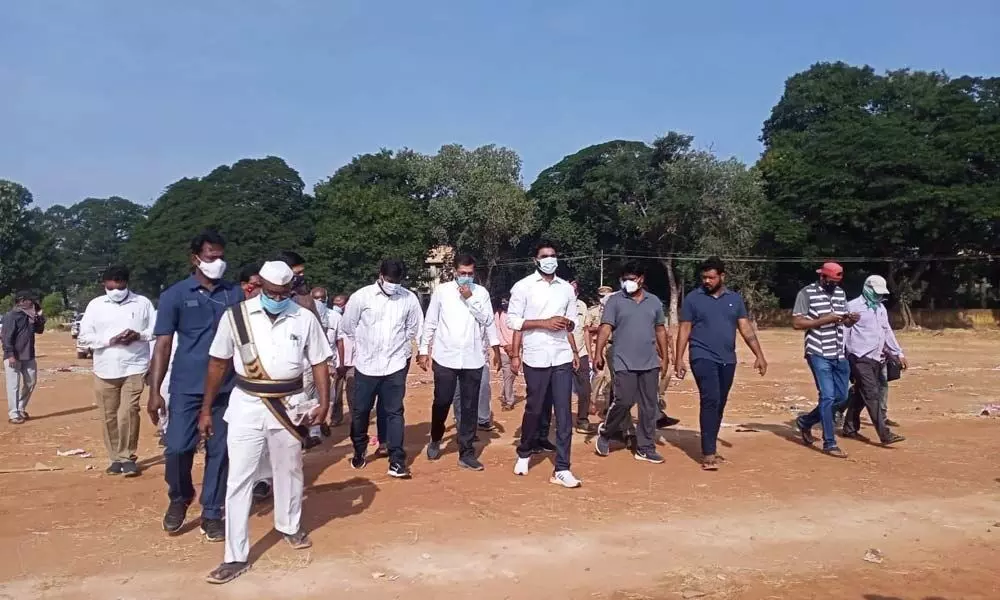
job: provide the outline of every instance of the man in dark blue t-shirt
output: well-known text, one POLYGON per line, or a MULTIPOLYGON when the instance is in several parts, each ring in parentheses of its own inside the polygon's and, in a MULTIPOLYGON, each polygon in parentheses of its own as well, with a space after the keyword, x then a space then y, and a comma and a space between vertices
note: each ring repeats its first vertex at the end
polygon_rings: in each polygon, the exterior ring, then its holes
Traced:
MULTIPOLYGON (((193 459, 198 440, 198 419, 202 404, 209 358, 209 349, 219 322, 227 308, 244 301, 241 288, 222 279, 226 266, 224 259, 225 240, 215 231, 204 231, 192 240, 190 251, 193 274, 164 291, 160 296, 154 333, 156 339, 151 366, 152 379, 147 410, 155 426, 165 404, 159 392, 170 360, 173 339, 177 335, 177 348, 174 354, 169 385, 170 398, 166 436, 165 473, 170 503, 163 520, 163 529, 175 534, 183 525, 188 507, 194 499, 195 491, 192 479, 193 459)), ((206 458, 201 497, 201 530, 209 541, 222 541, 226 537, 223 519, 228 471, 226 424, 224 416, 233 382, 233 373, 231 369, 222 384, 219 394, 212 404, 213 435, 205 441, 206 458)))
POLYGON ((768 366, 749 318, 742 296, 725 288, 725 268, 722 260, 712 257, 700 266, 702 286, 690 292, 684 299, 680 316, 680 328, 677 340, 675 373, 679 379, 686 375, 683 359, 690 340, 690 365, 700 393, 700 421, 703 469, 715 470, 719 467, 716 453, 717 439, 730 389, 734 378, 736 365, 735 340, 737 329, 756 357, 754 367, 763 377, 768 366))

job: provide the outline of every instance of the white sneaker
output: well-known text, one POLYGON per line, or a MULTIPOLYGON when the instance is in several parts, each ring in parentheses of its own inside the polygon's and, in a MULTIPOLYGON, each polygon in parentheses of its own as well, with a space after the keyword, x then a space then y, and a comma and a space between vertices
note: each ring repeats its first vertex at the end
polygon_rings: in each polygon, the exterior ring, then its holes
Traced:
POLYGON ((556 484, 568 488, 576 488, 581 486, 582 482, 575 477, 569 470, 555 471, 550 479, 550 483, 556 484))
POLYGON ((514 470, 514 475, 527 475, 529 470, 529 458, 521 458, 519 457, 515 465, 514 470))

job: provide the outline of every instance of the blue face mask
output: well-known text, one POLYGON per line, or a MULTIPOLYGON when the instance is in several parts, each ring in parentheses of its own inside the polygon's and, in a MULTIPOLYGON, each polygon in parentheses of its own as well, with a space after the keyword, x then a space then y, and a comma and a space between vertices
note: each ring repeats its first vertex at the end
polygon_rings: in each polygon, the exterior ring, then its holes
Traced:
POLYGON ((279 315, 285 311, 289 306, 291 302, 291 298, 287 298, 280 300, 275 300, 263 293, 259 296, 261 304, 265 311, 272 315, 279 315))
POLYGON ((343 314, 343 308, 339 306, 335 305, 331 307, 331 310, 339 314, 343 314))
POLYGON ((460 275, 455 278, 456 283, 460 286, 472 286, 474 282, 474 276, 462 276, 460 275))

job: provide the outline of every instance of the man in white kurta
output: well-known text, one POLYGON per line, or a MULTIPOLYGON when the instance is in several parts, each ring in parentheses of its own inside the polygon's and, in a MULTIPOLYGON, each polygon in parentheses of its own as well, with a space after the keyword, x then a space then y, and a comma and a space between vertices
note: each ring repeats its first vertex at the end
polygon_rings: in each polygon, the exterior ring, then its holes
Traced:
MULTIPOLYGON (((225 419, 228 424, 229 473, 227 482, 225 562, 207 577, 210 583, 224 583, 233 579, 247 569, 249 546, 248 522, 252 499, 251 492, 262 458, 269 455, 273 470, 274 526, 295 549, 308 548, 311 544, 306 533, 300 529, 301 508, 303 492, 302 442, 290 433, 264 404, 264 400, 244 391, 238 383, 231 396, 225 419)), ((292 271, 282 262, 268 262, 260 270, 263 286, 262 295, 245 301, 248 327, 261 365, 271 380, 292 380, 303 377, 306 363, 310 364, 321 398, 320 406, 300 415, 292 407, 287 411, 292 422, 304 425, 321 421, 328 408, 328 362, 332 353, 321 326, 312 313, 289 301, 292 271)), ((215 374, 219 364, 231 362, 238 375, 246 377, 246 368, 237 350, 239 344, 231 317, 227 315, 221 321, 209 352, 211 359, 206 389, 222 377, 215 374)))

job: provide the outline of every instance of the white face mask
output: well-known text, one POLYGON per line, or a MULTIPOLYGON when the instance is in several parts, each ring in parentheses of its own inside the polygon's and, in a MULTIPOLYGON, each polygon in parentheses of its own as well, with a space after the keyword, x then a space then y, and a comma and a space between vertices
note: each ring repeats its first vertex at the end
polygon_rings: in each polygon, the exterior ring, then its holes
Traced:
POLYGON ((226 262, 220 258, 210 262, 202 261, 199 259, 198 269, 210 280, 218 280, 222 278, 226 270, 227 266, 226 262))
POLYGON ((550 275, 556 272, 558 265, 558 259, 555 257, 545 257, 538 260, 538 268, 543 274, 550 275))
POLYGON ((129 292, 127 288, 123 289, 106 289, 106 294, 108 298, 114 302, 119 303, 126 299, 129 292))
POLYGON ((628 294, 633 294, 638 291, 639 287, 638 283, 633 280, 622 280, 621 285, 622 289, 628 294))
POLYGON ((380 284, 381 288, 386 295, 391 296, 397 294, 401 286, 397 283, 389 282, 384 280, 380 280, 380 284))

